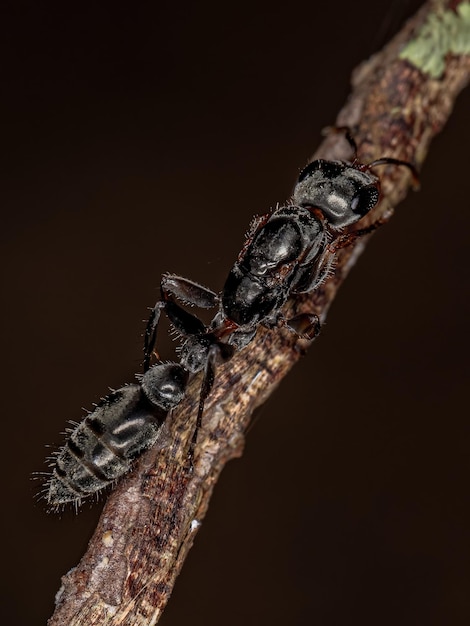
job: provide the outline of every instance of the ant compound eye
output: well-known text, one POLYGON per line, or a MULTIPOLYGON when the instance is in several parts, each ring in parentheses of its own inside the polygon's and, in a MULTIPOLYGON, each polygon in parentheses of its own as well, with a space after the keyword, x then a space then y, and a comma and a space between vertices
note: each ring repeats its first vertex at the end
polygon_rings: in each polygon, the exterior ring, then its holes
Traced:
POLYGON ((366 215, 377 203, 379 198, 379 193, 378 189, 374 186, 370 186, 368 187, 364 187, 360 189, 353 198, 350 205, 353 212, 362 216, 366 215))

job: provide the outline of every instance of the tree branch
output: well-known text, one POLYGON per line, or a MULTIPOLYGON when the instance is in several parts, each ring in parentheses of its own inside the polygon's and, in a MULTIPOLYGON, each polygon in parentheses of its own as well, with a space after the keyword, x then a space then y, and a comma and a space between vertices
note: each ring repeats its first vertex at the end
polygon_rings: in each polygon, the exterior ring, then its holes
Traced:
MULTIPOLYGON (((150 449, 109 497, 94 535, 80 564, 64 577, 55 612, 48 625, 92 626, 97 624, 142 626, 156 623, 168 600, 175 581, 206 512, 213 488, 226 461, 242 454, 245 432, 254 410, 266 400, 309 344, 286 331, 260 328, 253 342, 217 371, 216 383, 207 401, 192 472, 188 472, 187 453, 193 432, 201 380, 199 376, 192 381, 186 397, 168 420, 169 442, 167 447, 150 449)), ((357 68, 353 75, 351 96, 337 117, 336 125, 352 127, 359 149, 359 157, 364 163, 385 155, 422 165, 431 140, 445 125, 457 95, 469 81, 470 65, 469 2, 434 0, 427 3, 383 50, 357 68)), ((291 312, 316 312, 323 321, 338 288, 364 246, 363 239, 354 246, 340 251, 334 274, 315 292, 287 304, 291 312)), ((368 219, 370 223, 401 201, 409 188, 410 176, 406 168, 388 167, 380 171, 383 201, 368 219)), ((329 159, 347 159, 351 152, 342 136, 329 135, 314 156, 329 159)))

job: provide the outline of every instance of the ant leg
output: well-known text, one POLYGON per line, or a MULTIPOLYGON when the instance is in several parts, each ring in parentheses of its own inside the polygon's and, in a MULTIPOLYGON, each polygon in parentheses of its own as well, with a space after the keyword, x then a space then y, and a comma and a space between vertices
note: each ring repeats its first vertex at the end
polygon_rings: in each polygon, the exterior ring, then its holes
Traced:
POLYGON ((215 379, 215 354, 214 345, 209 351, 207 358, 199 399, 196 423, 193 434, 189 450, 188 457, 191 469, 193 469, 194 454, 199 431, 202 425, 202 418, 204 410, 205 401, 209 395, 215 379))
POLYGON ((171 300, 173 296, 184 303, 202 308, 211 308, 217 306, 219 302, 219 296, 210 290, 188 279, 176 275, 166 274, 162 277, 161 286, 162 300, 157 302, 150 315, 144 335, 144 373, 149 369, 152 355, 155 351, 156 338, 158 325, 162 309, 164 309, 167 316, 178 331, 185 335, 205 332, 205 327, 196 317, 187 313, 171 300))
MULTIPOLYGON (((419 190, 420 186, 419 174, 415 166, 410 162, 390 157, 383 157, 373 161, 373 162, 366 164, 365 169, 370 171, 374 166, 385 165, 406 166, 412 174, 412 187, 415 191, 419 190)), ((344 133, 345 138, 353 150, 353 163, 357 162, 358 158, 357 153, 358 151, 357 144, 353 136, 350 128, 346 126, 330 126, 323 129, 322 133, 325 137, 330 134, 335 134, 344 133)))
POLYGON ((321 254, 320 258, 315 259, 303 268, 300 268, 299 273, 294 282, 290 292, 291 295, 298 295, 311 292, 321 285, 330 274, 334 261, 334 251, 327 246, 321 254))
POLYGON ((166 302, 158 301, 152 310, 148 320, 144 335, 144 361, 143 365, 144 373, 149 370, 152 355, 155 351, 156 337, 158 325, 160 318, 161 312, 166 306, 166 302))
POLYGON ((199 318, 183 309, 183 308, 173 301, 170 300, 164 303, 165 312, 170 322, 178 333, 186 337, 193 335, 202 335, 206 333, 206 327, 202 321, 199 318))
POLYGON ((281 325, 285 327, 292 332, 296 333, 301 339, 311 340, 315 339, 320 333, 321 325, 318 315, 305 313, 304 314, 300 314, 292 318, 285 320, 281 320, 281 325))
MULTIPOLYGON (((163 308, 166 315, 174 330, 181 336, 187 339, 191 337, 204 339, 207 335, 207 331, 206 327, 200 319, 186 311, 176 303, 171 301, 164 302, 162 301, 157 303, 156 307, 152 312, 147 328, 144 346, 145 356, 145 372, 149 367, 152 353, 156 354, 157 358, 159 358, 154 349, 158 319, 163 308)), ((185 360, 185 365, 193 373, 201 370, 205 364, 203 360, 198 365, 198 359, 187 362, 185 360)), ((180 347, 182 356, 186 341, 180 347)), ((206 345, 210 345, 210 340, 207 340, 206 345)))
POLYGON ((203 286, 191 280, 172 274, 164 274, 161 283, 162 298, 166 301, 173 297, 184 303, 192 306, 196 306, 200 308, 213 308, 218 306, 220 299, 218 294, 203 286))
POLYGON ((233 347, 227 344, 215 343, 208 350, 203 379, 199 397, 198 410, 195 428, 193 434, 188 456, 189 461, 192 468, 195 449, 198 435, 202 425, 202 419, 204 411, 205 402, 211 391, 215 380, 215 368, 217 359, 220 358, 224 362, 228 361, 233 355, 235 351, 233 347))
POLYGON ((339 250, 352 245, 356 240, 373 232, 382 226, 388 223, 393 213, 393 209, 389 209, 384 215, 369 226, 365 228, 356 230, 342 235, 335 241, 328 246, 330 252, 334 254, 339 250))

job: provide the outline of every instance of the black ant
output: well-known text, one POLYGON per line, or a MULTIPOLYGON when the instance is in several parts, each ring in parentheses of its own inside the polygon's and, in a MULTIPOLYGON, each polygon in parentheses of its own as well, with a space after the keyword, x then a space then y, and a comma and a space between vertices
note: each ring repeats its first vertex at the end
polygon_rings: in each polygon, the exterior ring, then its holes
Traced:
POLYGON ((205 402, 214 384, 216 362, 229 360, 235 352, 248 346, 260 325, 270 327, 283 326, 305 339, 314 339, 321 328, 316 314, 300 314, 287 320, 281 312, 288 299, 317 289, 329 274, 337 252, 386 222, 383 217, 364 229, 342 232, 359 221, 377 205, 380 195, 380 180, 370 171, 377 166, 390 164, 409 168, 416 183, 418 173, 410 163, 392 158, 382 158, 365 165, 358 161, 356 144, 348 128, 335 128, 333 132, 344 132, 354 154, 353 162, 314 160, 301 171, 289 205, 279 207, 252 221, 243 247, 230 271, 220 294, 180 276, 164 274, 161 284, 161 298, 152 310, 145 333, 144 348, 144 373, 139 384, 125 386, 105 398, 71 433, 66 443, 56 456, 46 489, 46 498, 51 505, 57 506, 70 501, 77 503, 115 481, 129 470, 134 459, 156 442, 166 416, 184 397, 189 378, 197 372, 204 371, 197 418, 189 454, 191 468, 196 439, 201 425, 205 402), (162 310, 183 339, 179 353, 180 363, 151 364, 155 350, 157 331, 162 310), (176 302, 204 309, 219 308, 209 326, 176 302))
POLYGON ((289 205, 280 207, 252 221, 243 247, 229 273, 220 295, 205 287, 179 276, 168 274, 163 276, 161 284, 161 299, 153 309, 146 330, 144 363, 148 366, 155 346, 157 328, 162 309, 176 329, 185 339, 181 348, 181 361, 190 372, 195 373, 204 370, 197 418, 192 445, 193 449, 202 419, 204 404, 214 382, 216 360, 228 360, 235 351, 245 348, 254 337, 260 324, 268 327, 283 326, 305 339, 314 339, 320 331, 320 322, 316 314, 301 314, 289 319, 283 316, 282 309, 289 298, 314 291, 328 276, 337 252, 385 223, 386 219, 382 218, 365 228, 342 234, 343 229, 359 221, 377 205, 380 197, 380 179, 370 171, 378 165, 404 166, 410 169, 416 185, 419 178, 415 168, 408 162, 386 157, 364 165, 358 160, 356 143, 347 127, 328 129, 334 132, 343 132, 353 151, 353 162, 314 160, 301 171, 289 205), (191 306, 219 309, 208 328, 177 304, 175 300, 191 306))

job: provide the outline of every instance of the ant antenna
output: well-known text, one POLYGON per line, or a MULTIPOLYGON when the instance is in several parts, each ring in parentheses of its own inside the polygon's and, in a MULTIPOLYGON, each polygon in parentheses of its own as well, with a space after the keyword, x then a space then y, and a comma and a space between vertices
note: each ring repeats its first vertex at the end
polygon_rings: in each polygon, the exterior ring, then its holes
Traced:
POLYGON ((412 186, 415 191, 419 190, 420 186, 419 174, 415 166, 408 162, 390 157, 384 157, 373 161, 366 166, 367 170, 369 170, 376 166, 389 164, 394 165, 407 167, 410 171, 412 175, 412 186))
MULTIPOLYGON (((408 162, 390 157, 384 157, 375 160, 368 164, 360 164, 363 166, 358 168, 364 171, 370 170, 374 167, 380 165, 389 165, 404 166, 408 168, 412 175, 412 186, 414 190, 418 190, 420 187, 419 175, 415 166, 408 162)), ((353 150, 353 158, 351 162, 353 166, 359 165, 359 161, 357 153, 358 151, 357 143, 352 135, 350 127, 344 126, 331 126, 324 129, 323 128, 322 135, 326 136, 332 134, 344 133, 345 138, 353 150)))

